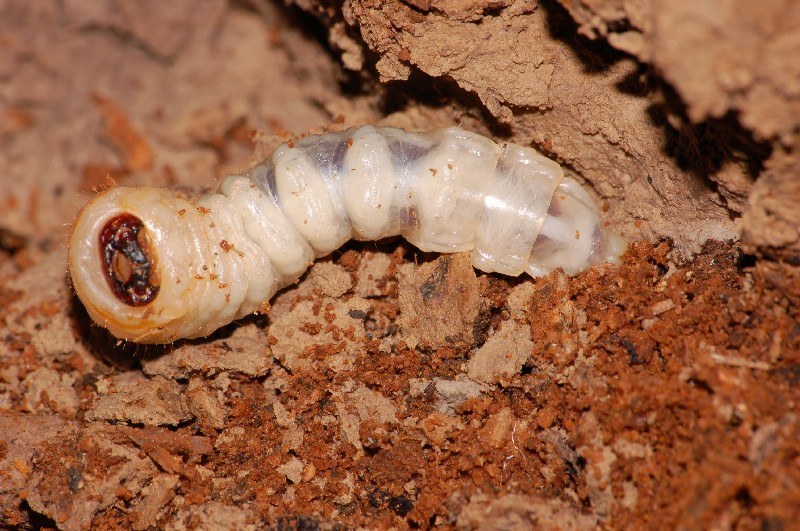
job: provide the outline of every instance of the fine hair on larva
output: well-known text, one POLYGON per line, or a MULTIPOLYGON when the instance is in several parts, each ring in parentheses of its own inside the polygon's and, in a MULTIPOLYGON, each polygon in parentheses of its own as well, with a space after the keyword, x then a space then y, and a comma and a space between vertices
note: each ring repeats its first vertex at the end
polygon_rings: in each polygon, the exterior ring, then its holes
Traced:
POLYGON ((69 270, 75 290, 93 320, 119 338, 142 343, 168 343, 179 339, 205 336, 236 319, 257 311, 281 288, 295 282, 316 259, 334 251, 350 239, 373 240, 400 235, 421 250, 447 253, 470 252, 473 266, 483 271, 515 276, 526 272, 537 278, 559 267, 572 276, 585 268, 605 262, 618 263, 626 245, 618 235, 604 228, 596 202, 575 180, 565 177, 560 166, 534 149, 510 143, 498 143, 455 126, 423 133, 366 125, 284 144, 245 174, 226 177, 217 192, 191 203, 163 189, 116 187, 95 196, 77 215, 69 241, 69 270))

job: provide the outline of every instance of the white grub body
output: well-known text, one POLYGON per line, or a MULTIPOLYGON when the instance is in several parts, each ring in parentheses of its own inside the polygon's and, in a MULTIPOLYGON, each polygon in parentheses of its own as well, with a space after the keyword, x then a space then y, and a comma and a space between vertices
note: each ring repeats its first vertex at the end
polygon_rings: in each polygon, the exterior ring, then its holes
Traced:
POLYGON ((620 237, 604 229, 597 205, 577 182, 564 176, 559 165, 531 148, 494 141, 456 127, 419 134, 386 127, 363 126, 283 145, 244 175, 227 177, 216 192, 192 204, 160 189, 116 187, 97 196, 78 214, 70 241, 70 271, 75 289, 94 320, 120 338, 147 343, 161 343, 207 335, 229 322, 256 311, 280 289, 298 279, 315 258, 329 254, 350 239, 372 240, 401 235, 424 252, 470 252, 473 265, 481 271, 540 276, 560 267, 570 276, 589 266, 605 262, 618 263, 626 245, 620 237), (130 306, 117 299, 102 264, 98 233, 108 221, 119 214, 129 214, 141 220, 158 289, 156 298, 143 306, 130 306))

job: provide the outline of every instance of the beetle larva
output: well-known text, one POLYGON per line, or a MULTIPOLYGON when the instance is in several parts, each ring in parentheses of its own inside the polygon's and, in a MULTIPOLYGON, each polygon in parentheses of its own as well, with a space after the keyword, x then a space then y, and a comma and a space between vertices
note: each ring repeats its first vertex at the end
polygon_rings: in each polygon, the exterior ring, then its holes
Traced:
POLYGON ((419 134, 386 127, 363 126, 279 146, 270 157, 243 175, 226 177, 218 191, 192 204, 162 189, 117 187, 97 195, 78 214, 70 239, 69 267, 74 288, 93 319, 117 337, 148 344, 203 336, 236 319, 255 311, 281 288, 297 280, 316 257, 327 255, 351 238, 370 241, 400 234, 422 251, 451 252, 471 251, 473 266, 487 272, 541 276, 560 266, 569 275, 600 262, 618 262, 626 244, 618 235, 604 230, 596 204, 577 182, 564 176, 559 165, 531 148, 508 143, 500 144, 456 127, 419 134))

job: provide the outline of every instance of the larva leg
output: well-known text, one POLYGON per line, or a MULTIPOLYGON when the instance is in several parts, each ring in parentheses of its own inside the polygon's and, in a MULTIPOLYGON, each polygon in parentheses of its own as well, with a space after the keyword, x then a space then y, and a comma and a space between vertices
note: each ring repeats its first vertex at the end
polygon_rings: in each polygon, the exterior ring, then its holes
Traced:
POLYGON ((559 165, 532 149, 510 144, 498 145, 484 137, 454 127, 422 134, 389 128, 366 126, 337 133, 311 137, 292 145, 281 145, 269 158, 245 174, 225 179, 218 193, 202 198, 194 205, 161 190, 117 188, 98 195, 79 212, 70 240, 70 271, 76 291, 94 320, 118 337, 140 342, 167 342, 204 335, 255 310, 274 295, 276 290, 299 278, 314 258, 330 253, 351 238, 374 239, 401 234, 424 251, 472 251, 472 263, 483 271, 539 276, 561 266, 569 275, 603 261, 617 262, 625 247, 624 240, 603 229, 597 205, 576 181, 564 177, 559 165))

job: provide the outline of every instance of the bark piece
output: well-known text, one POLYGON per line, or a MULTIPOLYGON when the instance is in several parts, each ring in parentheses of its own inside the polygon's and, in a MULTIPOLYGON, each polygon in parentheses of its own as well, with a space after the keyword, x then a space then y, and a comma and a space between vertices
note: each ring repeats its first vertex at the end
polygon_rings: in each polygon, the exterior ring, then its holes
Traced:
POLYGON ((148 425, 176 425, 192 418, 183 395, 181 386, 173 381, 159 376, 151 380, 121 388, 99 398, 92 408, 87 411, 86 419, 90 421, 120 421, 148 425))
POLYGON ((481 493, 473 495, 457 515, 456 526, 460 529, 524 529, 533 528, 545 530, 580 529, 593 529, 596 524, 596 519, 589 515, 585 515, 577 508, 557 499, 544 499, 521 494, 506 494, 497 498, 481 493))
POLYGON ((433 262, 420 266, 401 278, 399 286, 400 325, 409 347, 419 346, 430 349, 471 346, 483 336, 486 323, 486 302, 481 295, 481 284, 466 254, 442 255, 433 262))
POLYGON ((435 377, 433 381, 434 385, 435 399, 434 406, 435 410, 450 415, 454 415, 456 406, 457 407, 466 400, 480 396, 481 392, 481 388, 478 383, 468 380, 446 380, 435 377))
POLYGON ((142 366, 145 374, 162 376, 173 379, 183 379, 195 375, 212 376, 220 372, 238 373, 255 377, 265 375, 271 365, 271 352, 264 337, 233 337, 197 344, 187 343, 157 358, 143 361, 142 366))
POLYGON ((51 411, 62 414, 68 417, 74 417, 78 410, 80 403, 78 396, 73 386, 76 380, 75 375, 68 373, 61 373, 49 368, 41 367, 27 375, 23 383, 27 388, 24 401, 24 406, 28 411, 37 412, 44 412, 51 411))
POLYGON ((345 301, 325 297, 317 301, 304 300, 295 305, 289 312, 280 314, 271 325, 269 330, 273 353, 288 369, 308 368, 315 358, 324 359, 333 370, 339 371, 351 368, 361 343, 365 339, 364 322, 371 303, 358 297, 353 297, 345 301))
POLYGON ((157 472, 150 458, 138 456, 138 452, 109 440, 101 429, 83 434, 80 442, 68 439, 60 441, 53 451, 52 458, 48 455, 31 475, 26 485, 27 501, 33 510, 54 520, 60 529, 67 531, 88 530, 95 515, 119 501, 121 493, 128 493, 135 497, 157 472))
POLYGON ((134 530, 141 531, 154 526, 162 509, 174 498, 175 494, 174 488, 178 483, 178 476, 165 474, 161 474, 153 478, 150 484, 142 489, 142 499, 140 503, 133 512, 134 519, 131 525, 134 530))
POLYGON ((211 501, 200 505, 189 506, 180 510, 173 521, 165 528, 170 531, 206 530, 225 529, 234 529, 244 531, 251 531, 257 529, 254 516, 248 510, 224 504, 220 502, 211 501))
POLYGON ((530 357, 534 347, 529 326, 510 320, 503 323, 502 328, 488 339, 481 347, 474 352, 468 363, 468 377, 473 380, 486 383, 494 383, 503 379, 510 378, 520 372, 524 364, 530 357))

